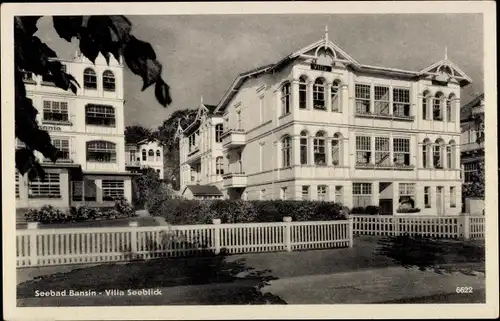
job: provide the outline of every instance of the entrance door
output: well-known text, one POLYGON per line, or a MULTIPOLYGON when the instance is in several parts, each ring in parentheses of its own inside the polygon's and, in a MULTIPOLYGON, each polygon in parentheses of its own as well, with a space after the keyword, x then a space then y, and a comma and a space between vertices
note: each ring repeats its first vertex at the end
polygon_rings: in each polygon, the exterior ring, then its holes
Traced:
POLYGON ((436 192, 436 202, 437 214, 438 216, 442 216, 444 213, 444 194, 443 196, 444 187, 440 186, 438 186, 436 192))

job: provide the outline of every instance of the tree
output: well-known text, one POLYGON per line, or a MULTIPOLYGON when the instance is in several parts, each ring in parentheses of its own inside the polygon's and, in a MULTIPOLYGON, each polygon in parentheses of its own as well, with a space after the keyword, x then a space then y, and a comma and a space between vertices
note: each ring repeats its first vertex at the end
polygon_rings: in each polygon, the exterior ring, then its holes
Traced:
POLYGON ((463 194, 464 198, 484 198, 485 192, 485 173, 484 168, 485 164, 484 162, 484 158, 477 161, 477 169, 470 173, 470 181, 466 184, 463 185, 463 194))
POLYGON ((162 183, 157 173, 154 169, 147 167, 148 168, 141 169, 140 172, 141 175, 134 177, 132 181, 133 200, 133 204, 138 207, 142 207, 146 204, 149 197, 151 197, 152 192, 159 188, 162 183))
POLYGON ((181 127, 185 128, 194 121, 198 110, 192 109, 175 110, 159 127, 155 135, 162 143, 164 147, 164 169, 166 181, 171 182, 175 190, 179 189, 180 180, 179 151, 178 140, 174 137, 180 120, 181 127), (171 179, 175 177, 175 181, 171 179))
MULTIPOLYGON (((42 167, 34 155, 34 151, 38 151, 48 158, 55 162, 59 156, 59 150, 52 145, 49 134, 40 128, 36 120, 37 111, 31 100, 26 97, 26 90, 23 80, 23 73, 27 72, 42 76, 44 80, 52 82, 60 89, 69 90, 76 94, 80 86, 73 76, 63 71, 62 65, 57 59, 57 55, 53 50, 34 35, 38 29, 37 24, 40 16, 14 17, 14 32, 15 112, 15 136, 25 144, 25 148, 17 150, 15 156, 16 167, 22 176, 27 173, 30 180, 40 177, 43 181, 45 176, 42 167)), ((87 58, 94 63, 98 55, 102 54, 108 63, 112 54, 118 60, 123 57, 128 68, 135 74, 141 77, 143 81, 142 91, 155 84, 155 95, 158 102, 165 107, 171 103, 169 87, 162 78, 162 64, 156 59, 156 55, 151 45, 138 39, 131 34, 132 26, 131 22, 124 16, 53 16, 53 26, 59 36, 69 42, 74 38, 79 39, 79 50, 87 58)))
POLYGON ((138 125, 133 125, 131 126, 127 126, 124 133, 125 135, 125 142, 128 143, 133 143, 133 144, 137 143, 142 140, 147 139, 154 139, 154 135, 151 129, 143 127, 144 126, 138 125))

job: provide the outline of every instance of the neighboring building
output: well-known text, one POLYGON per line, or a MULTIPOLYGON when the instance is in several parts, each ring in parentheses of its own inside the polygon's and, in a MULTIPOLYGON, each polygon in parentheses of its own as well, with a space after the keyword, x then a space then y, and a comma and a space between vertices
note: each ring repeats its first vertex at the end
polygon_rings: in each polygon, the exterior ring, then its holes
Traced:
POLYGON ((189 199, 201 200, 218 199, 222 199, 223 195, 220 189, 213 185, 187 185, 181 192, 183 197, 189 199))
MULTIPOLYGON (((484 94, 480 94, 461 108, 461 113, 460 117, 462 134, 461 139, 461 162, 463 174, 463 184, 470 184, 471 180, 471 174, 478 170, 478 163, 484 160, 484 142, 477 144, 478 128, 475 123, 475 116, 484 117, 484 94)), ((483 213, 484 208, 484 199, 464 199, 464 212, 475 214, 483 213)), ((485 133, 483 129, 481 133, 485 133)))
POLYGON ((215 108, 200 108, 200 114, 196 121, 185 129, 181 143, 181 186, 197 183, 201 185, 217 185, 227 197, 247 199, 304 199, 337 201, 349 207, 379 205, 384 213, 396 213, 400 207, 419 207, 422 214, 437 215, 459 215, 461 208, 460 150, 460 89, 472 80, 447 58, 419 71, 362 65, 329 40, 327 31, 324 38, 272 64, 240 74, 215 108))
POLYGON ((144 168, 149 167, 155 170, 158 174, 160 179, 164 179, 164 171, 163 148, 158 140, 149 140, 145 139, 135 144, 126 144, 125 149, 126 169, 132 172, 136 172, 140 169, 144 168))
MULTIPOLYGON (((77 55, 72 61, 61 61, 69 74, 73 75, 80 85, 77 94, 57 88, 54 84, 28 73, 24 75, 28 99, 32 100, 38 111, 37 119, 42 128, 48 131, 54 144, 60 151, 60 157, 56 163, 46 160, 39 152, 35 153, 41 161, 46 172, 47 179, 43 181, 37 180, 29 183, 25 174, 23 178, 16 172, 16 204, 18 208, 38 207, 47 204, 62 208, 84 204, 92 206, 107 206, 113 204, 114 197, 124 197, 131 202, 131 173, 125 170, 123 75, 123 63, 111 57, 109 66, 100 54, 94 65, 81 55, 77 55)), ((20 147, 19 141, 15 146, 20 147)))

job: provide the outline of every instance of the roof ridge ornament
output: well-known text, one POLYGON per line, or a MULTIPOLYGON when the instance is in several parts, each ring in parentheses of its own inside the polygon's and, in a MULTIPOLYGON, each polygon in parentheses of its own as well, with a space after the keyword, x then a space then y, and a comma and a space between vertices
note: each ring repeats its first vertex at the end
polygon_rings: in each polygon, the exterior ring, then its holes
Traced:
POLYGON ((325 41, 325 45, 328 45, 329 40, 328 35, 328 25, 325 25, 325 33, 324 37, 325 41))
POLYGON ((444 60, 447 61, 448 61, 448 53, 447 46, 445 46, 445 51, 444 60))

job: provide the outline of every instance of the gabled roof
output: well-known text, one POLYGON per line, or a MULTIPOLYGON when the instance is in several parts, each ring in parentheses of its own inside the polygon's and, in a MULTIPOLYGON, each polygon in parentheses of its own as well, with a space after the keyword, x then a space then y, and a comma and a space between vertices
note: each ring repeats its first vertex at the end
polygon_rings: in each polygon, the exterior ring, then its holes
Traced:
POLYGON ((472 79, 468 76, 457 66, 452 62, 448 58, 447 49, 445 49, 445 55, 443 59, 435 63, 428 67, 421 70, 418 75, 421 76, 434 76, 437 80, 441 79, 446 81, 451 78, 455 79, 459 82, 460 86, 464 86, 472 83, 472 79))
POLYGON ((484 100, 484 93, 482 93, 461 107, 460 112, 460 121, 466 121, 471 119, 472 115, 472 108, 476 106, 481 103, 482 100, 484 100))
MULTIPOLYGON (((190 133, 201 124, 201 121, 202 117, 206 116, 210 117, 213 116, 217 116, 221 115, 220 113, 216 111, 217 105, 213 105, 205 104, 203 102, 203 96, 201 96, 201 99, 196 116, 192 123, 191 123, 184 129, 183 130, 181 126, 182 133, 186 133, 186 134, 190 133)), ((178 126, 179 128, 180 126, 180 122, 178 126)))
POLYGON ((214 185, 187 185, 183 192, 183 194, 185 193, 186 189, 189 189, 194 196, 223 196, 223 193, 214 185))
POLYGON ((246 80, 252 77, 277 70, 298 58, 307 58, 318 59, 318 54, 321 49, 331 52, 334 57, 335 61, 350 67, 354 70, 375 73, 389 73, 398 76, 406 77, 413 79, 424 76, 441 76, 441 70, 449 70, 444 67, 449 67, 451 71, 452 77, 458 80, 462 87, 472 82, 471 78, 469 77, 447 58, 447 53, 444 59, 426 68, 419 71, 413 71, 393 68, 365 65, 361 64, 328 39, 328 29, 326 28, 324 38, 313 43, 297 51, 286 56, 282 59, 275 63, 256 68, 238 75, 232 83, 229 89, 224 95, 217 106, 214 112, 223 112, 226 106, 238 91, 246 80), (314 55, 310 54, 314 51, 314 55))

